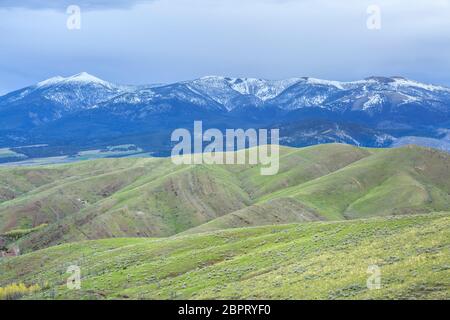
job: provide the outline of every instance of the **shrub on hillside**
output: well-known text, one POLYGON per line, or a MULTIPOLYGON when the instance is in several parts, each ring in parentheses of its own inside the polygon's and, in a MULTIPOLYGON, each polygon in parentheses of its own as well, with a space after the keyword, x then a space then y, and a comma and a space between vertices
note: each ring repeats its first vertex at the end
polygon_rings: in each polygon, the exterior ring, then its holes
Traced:
POLYGON ((40 290, 40 286, 38 285, 32 285, 28 287, 24 284, 23 283, 19 283, 19 284, 14 283, 9 285, 5 287, 0 287, 0 300, 16 300, 28 294, 31 294, 40 290))

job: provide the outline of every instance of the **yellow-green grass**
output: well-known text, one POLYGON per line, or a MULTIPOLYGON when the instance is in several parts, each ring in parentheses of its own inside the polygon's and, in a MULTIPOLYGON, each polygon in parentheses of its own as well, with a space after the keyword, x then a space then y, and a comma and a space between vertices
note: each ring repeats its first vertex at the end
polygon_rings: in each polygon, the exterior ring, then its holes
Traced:
POLYGON ((376 218, 338 222, 319 222, 237 229, 159 239, 114 239, 79 242, 45 249, 17 257, 0 260, 0 287, 15 282, 22 282, 28 285, 45 283, 43 290, 25 298, 64 299, 304 299, 450 299, 450 213, 435 213, 427 215, 376 218), (66 285, 68 277, 67 268, 74 264, 81 268, 81 290, 69 290, 66 285), (368 273, 369 267, 375 265, 380 269, 381 289, 369 289, 366 282, 372 274, 368 273))

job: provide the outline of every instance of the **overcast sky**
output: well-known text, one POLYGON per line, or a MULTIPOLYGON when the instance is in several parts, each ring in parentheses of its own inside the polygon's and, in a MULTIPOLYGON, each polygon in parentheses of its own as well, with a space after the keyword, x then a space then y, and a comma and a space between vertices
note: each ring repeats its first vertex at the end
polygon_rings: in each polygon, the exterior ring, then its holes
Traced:
POLYGON ((191 79, 207 75, 241 76, 274 79, 302 76, 339 80, 354 80, 373 75, 399 75, 426 82, 450 85, 450 0, 203 0, 161 0, 141 1, 119 0, 114 1, 72 0, 0 0, 0 95, 56 75, 66 76, 85 71, 109 81, 128 84, 160 83, 191 79), (81 8, 81 30, 69 30, 65 24, 69 16, 65 10, 73 3, 81 8), (367 29, 367 7, 374 4, 381 8, 381 30, 367 29))

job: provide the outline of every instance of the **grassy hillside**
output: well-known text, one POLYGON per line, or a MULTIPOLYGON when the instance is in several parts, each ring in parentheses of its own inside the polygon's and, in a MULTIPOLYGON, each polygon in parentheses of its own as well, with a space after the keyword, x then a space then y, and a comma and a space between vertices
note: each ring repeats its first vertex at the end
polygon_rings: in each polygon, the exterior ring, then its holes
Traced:
POLYGON ((106 159, 34 168, 0 168, 0 234, 19 229, 31 229, 43 225, 47 225, 23 236, 17 243, 24 252, 67 242, 116 237, 167 237, 182 233, 204 232, 230 228, 325 220, 339 220, 403 214, 413 214, 450 210, 450 155, 433 150, 416 147, 405 147, 397 149, 369 149, 337 144, 330 144, 298 149, 281 147, 280 172, 273 176, 261 176, 259 165, 214 165, 176 166, 168 159, 106 159))
POLYGON ((450 213, 435 213, 428 215, 380 218, 339 222, 320 222, 239 229, 174 237, 165 239, 112 239, 73 243, 45 249, 18 257, 0 260, 0 286, 20 281, 28 285, 41 284, 42 290, 27 298, 64 299, 68 298, 95 299, 215 299, 219 298, 242 299, 419 299, 450 299, 450 213), (82 279, 81 290, 68 290, 65 284, 69 275, 66 271, 70 265, 78 265, 81 269, 82 279), (381 289, 369 290, 366 284, 370 275, 367 271, 370 265, 377 265, 381 273, 381 289))
POLYGON ((295 222, 307 222, 323 220, 325 219, 316 211, 310 208, 306 207, 296 200, 292 198, 278 198, 258 204, 255 204, 240 210, 230 213, 194 228, 189 229, 183 233, 188 234, 220 230, 231 228, 284 224, 295 222))
POLYGON ((396 149, 385 149, 336 171, 305 183, 281 190, 262 197, 260 202, 283 197, 291 197, 316 210, 322 215, 330 219, 360 218, 374 216, 380 216, 448 210, 450 203, 450 155, 439 151, 412 146, 396 149))

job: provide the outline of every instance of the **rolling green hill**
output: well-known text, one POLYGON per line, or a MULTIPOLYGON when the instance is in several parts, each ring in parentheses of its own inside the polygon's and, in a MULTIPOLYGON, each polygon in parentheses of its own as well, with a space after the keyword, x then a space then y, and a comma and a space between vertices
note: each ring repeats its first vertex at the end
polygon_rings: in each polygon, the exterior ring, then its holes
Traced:
POLYGON ((375 218, 336 222, 320 222, 236 229, 158 239, 140 238, 85 241, 48 248, 17 257, 0 260, 0 287, 15 282, 22 282, 28 285, 40 284, 42 290, 25 298, 54 299, 294 299, 450 299, 450 213, 434 213, 426 215, 375 218), (65 272, 71 264, 81 267, 81 290, 69 290, 66 285, 69 274, 65 272), (380 271, 380 289, 368 289, 367 282, 372 275, 368 272, 374 265, 380 271))
POLYGON ((450 210, 450 155, 430 149, 409 146, 397 149, 369 149, 337 144, 330 144, 298 149, 281 147, 280 172, 273 176, 261 176, 259 165, 190 165, 176 166, 167 158, 131 159, 103 159, 70 164, 28 168, 0 168, 0 234, 18 229, 25 230, 46 225, 26 234, 15 243, 25 252, 67 242, 116 237, 167 237, 182 233, 204 232, 230 228, 325 220, 340 220, 404 214, 413 214, 450 210))
POLYGON ((282 197, 291 197, 316 210, 329 219, 345 219, 437 211, 448 210, 450 203, 450 155, 430 149, 426 149, 413 146, 408 146, 403 148, 383 150, 334 172, 302 184, 280 190, 262 197, 260 201, 282 197))

